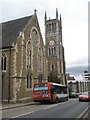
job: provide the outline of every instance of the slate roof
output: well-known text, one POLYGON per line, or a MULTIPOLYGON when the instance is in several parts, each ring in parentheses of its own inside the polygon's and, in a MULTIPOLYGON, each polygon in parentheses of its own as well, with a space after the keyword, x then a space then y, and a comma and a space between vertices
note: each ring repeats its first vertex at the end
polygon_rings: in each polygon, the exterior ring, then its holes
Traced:
POLYGON ((16 43, 17 39, 17 38, 19 35, 20 31, 22 31, 32 16, 27 16, 29 17, 26 17, 14 20, 7 22, 2 23, 2 48, 7 48, 13 45, 12 44, 12 43, 16 43))

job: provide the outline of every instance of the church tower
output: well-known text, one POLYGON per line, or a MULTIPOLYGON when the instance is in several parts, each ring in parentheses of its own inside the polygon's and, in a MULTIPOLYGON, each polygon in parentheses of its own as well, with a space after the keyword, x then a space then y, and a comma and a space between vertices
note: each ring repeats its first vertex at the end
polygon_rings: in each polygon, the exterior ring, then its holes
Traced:
POLYGON ((50 19, 50 17, 48 21, 47 18, 46 11, 45 14, 45 42, 46 54, 48 62, 48 74, 49 76, 50 72, 55 73, 58 77, 61 80, 58 82, 65 84, 65 73, 66 75, 65 65, 64 50, 62 39, 62 21, 61 16, 60 14, 60 19, 58 19, 58 9, 56 9, 56 19, 50 19))

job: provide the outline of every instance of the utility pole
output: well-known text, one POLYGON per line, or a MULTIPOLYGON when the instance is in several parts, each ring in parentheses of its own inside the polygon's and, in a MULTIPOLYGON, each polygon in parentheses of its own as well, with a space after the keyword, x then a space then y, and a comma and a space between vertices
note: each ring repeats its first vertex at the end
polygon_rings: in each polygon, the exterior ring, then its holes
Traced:
POLYGON ((10 103, 10 72, 11 60, 11 48, 9 46, 9 76, 8 89, 8 103, 10 103))

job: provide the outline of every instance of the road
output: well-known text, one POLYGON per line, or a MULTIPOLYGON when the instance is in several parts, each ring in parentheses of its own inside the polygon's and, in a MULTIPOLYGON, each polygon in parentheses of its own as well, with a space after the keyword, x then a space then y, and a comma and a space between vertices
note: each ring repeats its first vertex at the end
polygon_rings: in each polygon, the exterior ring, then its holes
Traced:
POLYGON ((34 105, 27 106, 11 109, 5 110, 4 109, 2 113, 3 118, 9 118, 7 119, 12 118, 76 118, 74 119, 82 117, 80 116, 83 115, 89 106, 89 103, 87 102, 79 102, 78 99, 68 99, 70 100, 66 102, 62 102, 55 104, 40 104, 38 103, 34 105))

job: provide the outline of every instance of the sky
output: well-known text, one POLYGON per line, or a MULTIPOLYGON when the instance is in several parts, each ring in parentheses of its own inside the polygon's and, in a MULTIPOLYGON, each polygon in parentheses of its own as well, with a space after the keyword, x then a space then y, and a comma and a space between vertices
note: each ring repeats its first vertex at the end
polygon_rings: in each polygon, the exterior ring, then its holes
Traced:
POLYGON ((87 68, 88 64, 88 0, 14 0, 1 0, 0 5, 0 23, 2 22, 11 20, 27 16, 31 15, 34 13, 34 9, 36 9, 39 23, 42 35, 45 44, 45 35, 44 24, 44 20, 45 10, 47 14, 47 19, 51 18, 52 19, 56 18, 56 7, 58 10, 58 15, 60 16, 61 13, 62 21, 62 30, 63 40, 63 44, 65 51, 65 57, 67 73, 69 73, 74 75, 77 77, 79 77, 84 71, 85 70, 89 68, 87 68))

